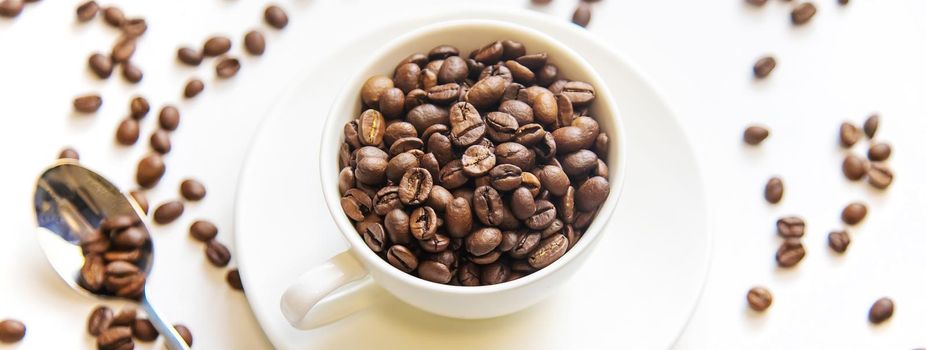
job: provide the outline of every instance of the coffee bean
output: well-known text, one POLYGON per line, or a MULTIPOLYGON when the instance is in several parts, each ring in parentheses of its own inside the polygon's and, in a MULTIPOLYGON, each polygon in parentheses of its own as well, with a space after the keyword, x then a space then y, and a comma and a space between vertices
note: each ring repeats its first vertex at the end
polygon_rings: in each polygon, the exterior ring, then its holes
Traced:
MULTIPOLYGON (((405 106, 405 95, 401 89, 397 88, 391 88, 384 91, 380 97, 379 108, 380 111, 385 117, 390 119, 399 117, 404 112, 405 106)), ((388 133, 388 127, 397 124, 401 125, 399 131, 406 132, 410 129, 411 133, 402 133, 402 136, 394 138, 386 143, 390 144, 396 139, 403 137, 414 137, 418 135, 413 126, 409 123, 403 122, 389 124, 386 128, 388 133)))
POLYGON ((142 318, 135 319, 131 327, 132 335, 137 339, 144 342, 149 342, 153 341, 158 337, 159 333, 153 325, 150 320, 142 318))
POLYGON ((138 218, 133 215, 118 215, 116 216, 111 216, 106 218, 101 221, 99 229, 104 232, 107 232, 115 230, 121 230, 137 224, 140 222, 138 218))
POLYGON ((448 267, 440 262, 432 261, 422 261, 418 267, 418 271, 419 277, 432 282, 445 284, 449 282, 452 277, 452 275, 448 267))
POLYGON ((188 47, 180 47, 177 52, 177 57, 179 61, 187 65, 192 66, 198 66, 202 62, 203 58, 203 53, 188 47))
POLYGON ((219 60, 216 65, 215 69, 217 77, 223 79, 227 79, 232 77, 237 74, 241 67, 240 62, 237 58, 226 57, 219 60))
MULTIPOLYGON (((399 139, 410 137, 416 137, 418 133, 415 127, 410 123, 402 121, 400 122, 394 122, 385 127, 383 139, 386 145, 390 145, 399 139)), ((386 91, 389 91, 401 93, 401 90, 393 88, 386 91)), ((383 97, 385 97, 393 93, 385 92, 383 97)), ((427 140, 427 137, 422 136, 422 140, 427 140)), ((380 100, 381 107, 384 102, 384 100, 380 100)))
POLYGON ((860 202, 853 202, 846 206, 843 210, 841 214, 841 218, 843 222, 849 225, 855 225, 862 221, 867 214, 867 206, 860 202))
POLYGON ((287 26, 288 22, 288 16, 284 10, 278 6, 275 5, 271 5, 265 8, 264 14, 264 18, 267 24, 274 28, 278 29, 282 29, 287 26))
POLYGON ((365 193, 362 190, 354 188, 347 191, 341 199, 340 203, 346 215, 351 219, 355 221, 361 221, 372 212, 372 199, 365 193))
POLYGON ((805 2, 798 5, 792 10, 791 15, 791 20, 794 25, 802 25, 808 23, 816 13, 816 8, 814 4, 809 2, 805 2))
POLYGON ((388 235, 389 241, 399 244, 407 244, 413 242, 413 237, 410 231, 410 220, 408 215, 401 209, 396 209, 389 211, 385 216, 384 223, 384 227, 388 235))
POLYGON ((868 317, 870 322, 874 324, 879 324, 891 318, 894 312, 894 302, 889 298, 884 297, 877 300, 870 308, 868 317))
POLYGON ((194 179, 186 179, 182 181, 180 188, 180 192, 183 198, 192 201, 198 201, 204 198, 206 194, 206 189, 204 185, 200 182, 194 179))
POLYGON ((99 6, 96 2, 91 0, 84 3, 77 7, 76 12, 77 18, 79 22, 87 22, 93 19, 97 14, 99 10, 99 6))
POLYGON ((501 164, 494 167, 489 173, 491 186, 500 191, 510 191, 516 189, 521 185, 522 179, 521 175, 522 171, 519 167, 509 164, 501 164))
POLYGON ((779 266, 783 268, 788 268, 796 265, 805 257, 805 250, 799 238, 787 238, 784 243, 780 246, 776 254, 776 260, 779 266))
POLYGON ((119 311, 113 319, 111 325, 114 327, 120 326, 124 326, 131 327, 135 320, 137 315, 137 311, 134 307, 128 306, 119 311))
POLYGON ((745 129, 743 138, 746 143, 753 146, 758 145, 764 141, 769 135, 769 130, 761 126, 750 126, 745 129))
POLYGON ((481 285, 480 277, 481 273, 479 266, 470 262, 468 262, 462 265, 461 265, 457 272, 457 276, 461 285, 466 286, 477 286, 481 285))
POLYGON ((125 344, 133 344, 131 327, 114 327, 102 331, 97 337, 97 347, 102 350, 120 350, 133 347, 125 344))
POLYGON ((226 275, 226 281, 231 288, 235 290, 243 291, 243 287, 239 271, 238 269, 230 269, 226 275))
POLYGON ((129 62, 124 62, 121 66, 121 73, 124 79, 132 83, 136 83, 140 82, 143 78, 143 74, 142 70, 138 67, 129 62))
POLYGON ((227 266, 231 258, 231 254, 228 248, 224 244, 214 239, 210 239, 212 240, 207 241, 205 245, 206 246, 205 253, 208 261, 213 265, 217 267, 222 267, 227 266))
POLYGON ((261 32, 256 30, 251 30, 246 33, 244 37, 244 42, 245 48, 248 53, 252 55, 259 56, 263 54, 265 50, 266 46, 266 42, 265 38, 261 32))
POLYGON ((148 214, 149 205, 146 194, 140 191, 134 190, 129 192, 130 194, 144 214, 148 214))
POLYGON ((161 129, 159 129, 154 131, 150 137, 149 143, 152 149, 158 153, 163 155, 169 153, 171 149, 171 145, 169 133, 161 129))
POLYGON ((751 5, 758 6, 763 6, 768 1, 766 0, 746 0, 747 3, 751 5))
MULTIPOLYGON (((98 255, 93 254, 85 256, 85 261, 81 268, 79 282, 81 286, 91 292, 96 292, 102 289, 105 276, 105 265, 102 257, 98 255)), ((107 245, 106 249, 108 249, 108 241, 104 241, 107 245)))
POLYGON ((190 227, 189 232, 192 237, 197 240, 204 242, 214 239, 217 235, 218 231, 217 227, 212 223, 208 221, 202 220, 196 220, 190 227))
POLYGON ((122 10, 116 7, 110 6, 104 8, 102 13, 104 21, 111 26, 118 28, 123 24, 125 20, 125 16, 122 10))
POLYGON ((450 110, 446 108, 427 103, 428 104, 423 104, 412 109, 407 113, 406 119, 410 123, 418 130, 426 130, 430 127, 437 124, 450 124, 450 110))
POLYGON ((461 83, 469 76, 469 69, 464 59, 458 56, 450 56, 445 59, 439 71, 437 71, 437 80, 439 84, 456 83, 461 83))
POLYGON ((108 56, 98 53, 94 53, 89 57, 88 61, 88 65, 93 73, 98 77, 102 79, 105 79, 111 76, 113 69, 113 64, 112 59, 108 56))
POLYGON ((68 159, 79 160, 79 154, 75 149, 70 147, 65 147, 67 148, 62 149, 58 157, 60 159, 68 159))
POLYGON ((442 60, 452 56, 459 56, 459 50, 455 47, 448 45, 440 45, 435 47, 430 50, 427 56, 428 60, 442 60))
POLYGON ((404 93, 408 93, 413 90, 419 88, 419 82, 422 70, 419 66, 413 63, 408 63, 400 66, 396 69, 393 79, 396 88, 400 88, 404 93))
POLYGON ((608 180, 598 175, 587 180, 579 186, 576 192, 575 199, 576 205, 579 210, 588 212, 596 210, 607 198, 609 194, 610 188, 608 180))
POLYGON ((480 80, 474 84, 464 96, 464 100, 477 108, 484 109, 491 107, 497 104, 504 93, 508 83, 502 76, 490 76, 480 80))
POLYGON ((493 226, 499 225, 504 220, 504 212, 502 199, 498 192, 493 188, 489 186, 482 186, 475 189, 473 197, 473 206, 476 216, 484 225, 493 226))
POLYGON ((507 264, 499 261, 497 261, 487 265, 482 268, 480 278, 484 285, 492 285, 502 283, 508 281, 511 273, 510 268, 507 264))
POLYGON ((870 168, 867 172, 868 179, 868 183, 872 186, 879 189, 885 189, 891 185, 893 180, 894 175, 892 170, 885 165, 881 163, 873 163, 870 168))
POLYGON ((143 35, 147 30, 147 21, 143 18, 131 18, 124 21, 121 28, 123 34, 129 37, 137 37, 143 35))
POLYGON ((795 216, 781 217, 776 223, 777 231, 779 235, 785 238, 798 238, 803 237, 805 230, 805 223, 803 219, 799 217, 795 216))
POLYGON ((462 238, 470 234, 470 232, 473 226, 473 217, 470 202, 463 198, 457 198, 453 199, 447 207, 445 211, 445 223, 447 232, 451 237, 458 238, 462 238))
POLYGON ((386 126, 383 115, 379 111, 372 109, 368 109, 363 112, 359 118, 358 126, 359 139, 362 145, 377 146, 382 144, 386 126))
POLYGON ((209 57, 214 57, 219 56, 226 53, 231 49, 232 43, 230 39, 224 36, 215 36, 209 38, 204 42, 202 52, 203 55, 209 57))
POLYGON ((120 63, 128 62, 128 61, 132 56, 135 53, 136 47, 135 39, 132 37, 123 37, 113 46, 111 54, 111 58, 113 62, 120 63))
POLYGON ((863 125, 863 129, 866 136, 870 139, 872 139, 878 129, 880 118, 878 114, 873 114, 866 119, 863 125))
POLYGON ((598 158, 594 152, 584 149, 565 155, 561 161, 563 171, 569 176, 576 177, 591 172, 597 165, 598 158))
POLYGON ((431 189, 433 185, 433 181, 430 173, 422 168, 412 168, 407 170, 403 176, 399 186, 399 198, 404 205, 419 205, 428 199, 431 189))
POLYGON ((387 244, 386 233, 383 227, 380 223, 370 222, 362 222, 357 224, 357 230, 361 235, 368 247, 375 252, 379 253, 385 249, 387 244))
POLYGON ((101 305, 95 308, 90 315, 87 322, 87 331, 90 335, 97 336, 109 328, 113 321, 114 317, 113 311, 109 308, 101 305))
POLYGON ((174 200, 163 203, 159 206, 155 210, 153 214, 154 221, 159 224, 167 224, 172 222, 181 216, 184 210, 184 206, 182 202, 174 200))
POLYGON ((768 181, 765 187, 764 196, 767 201, 772 204, 776 204, 780 202, 783 196, 784 191, 784 187, 783 183, 781 179, 777 177, 771 177, 768 181))
POLYGON ((101 107, 102 103, 102 99, 99 95, 95 94, 81 95, 74 99, 73 104, 74 108, 77 112, 86 113, 94 113, 101 107))
POLYGON ((361 95, 364 105, 369 106, 378 106, 380 97, 385 91, 394 87, 393 80, 385 76, 380 75, 378 76, 372 76, 366 80, 361 89, 361 95))
POLYGON ((500 41, 495 41, 475 51, 472 58, 477 61, 489 65, 494 64, 500 61, 504 52, 504 47, 500 41))
POLYGON ((179 125, 180 121, 180 114, 176 107, 170 105, 166 105, 160 110, 159 115, 159 124, 161 128, 168 131, 172 131, 176 130, 179 125))
POLYGON ((572 23, 582 27, 587 27, 591 19, 591 7, 588 3, 580 1, 574 12, 572 18, 572 23))
POLYGON ((412 212, 409 219, 410 221, 410 232, 417 240, 424 240, 431 239, 436 232, 438 224, 438 217, 432 208, 428 207, 419 207, 412 212))
POLYGON ((130 104, 130 114, 133 119, 139 120, 144 118, 150 110, 150 106, 147 100, 143 97, 139 96, 132 97, 130 104))
POLYGON ((471 145, 477 142, 485 135, 486 126, 473 104, 461 102, 456 104, 451 108, 449 120, 451 125, 450 138, 454 145, 463 147, 471 145))
POLYGON ((533 251, 528 258, 529 265, 534 268, 539 269, 548 266, 557 260, 565 254, 568 248, 569 243, 567 238, 561 234, 556 234, 540 242, 539 246, 533 251))
POLYGON ((188 81, 184 88, 183 96, 187 98, 191 98, 195 97, 204 90, 204 83, 200 80, 195 78, 188 81))
POLYGON ((542 230, 550 226, 557 216, 556 208, 553 204, 545 200, 537 200, 535 203, 535 211, 525 221, 526 226, 534 230, 542 230))
POLYGON ((501 231, 495 228, 481 228, 465 238, 465 244, 467 251, 475 256, 482 256, 494 250, 502 241, 502 235, 501 231))
POLYGON ((122 121, 119 125, 116 132, 116 141, 120 144, 128 146, 132 145, 136 143, 139 137, 139 125, 137 120, 131 118, 127 118, 122 121))
POLYGON ((844 253, 847 249, 851 241, 848 233, 844 229, 839 231, 833 231, 828 234, 828 243, 832 250, 838 253, 844 253))
POLYGON ((845 148, 850 148, 861 139, 861 133, 857 126, 847 122, 843 122, 840 127, 839 137, 841 145, 845 148))
POLYGON ((772 71, 776 68, 777 63, 774 57, 769 56, 765 56, 757 60, 753 68, 753 72, 756 78, 761 79, 768 77, 772 71))
POLYGON ((136 181, 142 188, 153 188, 160 180, 166 170, 162 157, 157 154, 151 154, 141 159, 137 167, 136 176, 136 181))
POLYGON ((191 332, 187 326, 180 324, 176 324, 175 323, 174 328, 188 346, 192 346, 193 342, 193 337, 191 332))
POLYGON ((869 167, 868 161, 853 154, 847 155, 842 164, 842 169, 843 173, 847 179, 854 181, 862 179, 868 171, 869 167))
POLYGON ((407 273, 414 271, 418 266, 418 260, 413 252, 404 246, 400 245, 392 245, 387 252, 386 257, 388 262, 395 267, 407 273))
POLYGON ((891 145, 884 143, 876 143, 871 145, 868 151, 868 158, 873 161, 882 161, 886 160, 890 157, 891 153, 891 145))
POLYGON ((112 243, 113 247, 124 250, 128 250, 140 248, 143 245, 148 241, 149 237, 148 233, 144 229, 137 227, 130 227, 113 234, 112 243))
POLYGON ((847 5, 849 2, 849 0, 838 0, 838 3, 841 5, 847 5))
POLYGON ((468 176, 475 177, 485 175, 495 166, 496 160, 495 155, 488 147, 481 145, 473 145, 468 148, 463 155, 461 160, 463 164, 463 170, 468 176))
POLYGON ((771 306, 773 299, 771 292, 767 289, 763 287, 752 287, 747 294, 747 300, 749 307, 755 311, 760 312, 764 312, 771 306))

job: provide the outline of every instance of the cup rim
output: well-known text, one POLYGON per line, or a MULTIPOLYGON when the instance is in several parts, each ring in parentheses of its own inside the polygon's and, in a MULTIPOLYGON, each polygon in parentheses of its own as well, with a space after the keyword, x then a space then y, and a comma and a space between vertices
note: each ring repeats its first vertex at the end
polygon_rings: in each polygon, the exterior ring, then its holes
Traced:
POLYGON ((626 145, 624 128, 621 115, 612 93, 594 67, 570 47, 542 32, 526 26, 497 20, 483 19, 455 19, 430 24, 408 32, 391 40, 375 51, 363 66, 359 68, 341 89, 328 111, 323 129, 319 151, 321 188, 327 208, 340 232, 347 240, 355 258, 361 261, 367 269, 376 269, 388 276, 416 288, 447 294, 481 295, 522 288, 535 283, 559 270, 583 254, 588 254, 592 245, 601 237, 605 227, 612 217, 621 194, 626 173, 626 145), (335 143, 339 145, 341 136, 337 134, 341 128, 338 122, 339 115, 347 104, 356 102, 357 92, 368 77, 365 73, 378 63, 379 59, 407 42, 431 35, 435 31, 456 27, 463 28, 472 26, 486 26, 518 32, 558 49, 559 60, 568 61, 589 77, 587 82, 593 85, 597 91, 595 103, 603 104, 614 130, 609 130, 609 153, 616 154, 616 164, 608 166, 612 173, 609 180, 611 190, 608 197, 599 209, 597 215, 578 242, 561 257, 548 266, 516 280, 488 286, 457 286, 431 282, 406 273, 396 268, 370 250, 356 232, 355 228, 340 206, 340 197, 335 176, 338 172, 335 143))

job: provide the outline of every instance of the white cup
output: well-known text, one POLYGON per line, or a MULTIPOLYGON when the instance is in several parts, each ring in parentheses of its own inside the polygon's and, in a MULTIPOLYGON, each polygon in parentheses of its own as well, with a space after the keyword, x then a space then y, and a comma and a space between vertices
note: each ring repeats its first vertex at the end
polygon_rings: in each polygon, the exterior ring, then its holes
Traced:
MULTIPOLYGON (((367 65, 358 68, 341 92, 329 111, 321 143, 319 168, 323 194, 330 213, 341 233, 349 243, 349 248, 322 264, 301 275, 281 296, 281 310, 286 319, 296 328, 311 329, 338 320, 366 306, 374 283, 406 303, 429 312, 448 317, 467 319, 491 318, 516 312, 535 304, 551 294, 580 268, 598 242, 619 198, 625 172, 624 137, 620 116, 609 89, 587 61, 569 47, 538 31, 522 26, 494 20, 456 20, 425 26, 395 39, 370 56, 367 65), (552 264, 521 279, 495 285, 470 287, 438 284, 402 272, 374 253, 365 243, 341 208, 338 186, 338 150, 343 141, 343 125, 362 113, 360 97, 361 86, 368 77, 379 74, 391 75, 398 62, 415 52, 423 53, 440 44, 454 45, 466 53, 492 41, 505 39, 522 42, 530 53, 547 52, 551 63, 557 65, 561 77, 588 82, 596 88, 596 98, 590 111, 609 138, 610 195, 601 207, 597 216, 574 247, 552 264)), ((312 111, 305 111, 307 117, 312 117, 312 111)))

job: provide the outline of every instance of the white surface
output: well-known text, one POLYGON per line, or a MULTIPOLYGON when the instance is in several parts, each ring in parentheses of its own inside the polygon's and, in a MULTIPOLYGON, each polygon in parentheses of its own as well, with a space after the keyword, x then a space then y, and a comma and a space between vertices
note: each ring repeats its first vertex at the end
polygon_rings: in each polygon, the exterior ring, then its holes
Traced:
MULTIPOLYGON (((444 16, 379 28, 356 41, 350 41, 347 50, 333 55, 316 69, 300 76, 308 77, 286 94, 261 126, 242 172, 236 215, 236 247, 250 303, 272 342, 280 348, 364 349, 368 348, 423 349, 447 347, 467 349, 490 343, 499 348, 665 348, 674 341, 691 313, 707 270, 709 243, 704 193, 692 153, 670 111, 646 82, 619 57, 610 53, 584 32, 537 16, 457 11, 444 16), (325 108, 342 89, 315 83, 350 74, 345 66, 363 70, 364 48, 433 22, 474 16, 505 19, 541 30, 583 52, 598 70, 617 100, 627 133, 627 180, 616 213, 601 235, 599 247, 588 257, 588 262, 555 295, 535 306, 509 316, 479 321, 442 318, 408 307, 396 298, 381 295, 382 300, 362 313, 313 331, 295 331, 279 313, 278 301, 285 288, 302 272, 346 248, 322 201, 308 194, 295 203, 279 196, 283 194, 318 193, 318 147, 332 138, 328 127, 324 132, 313 127, 317 121, 306 117, 304 111, 325 108), (305 220, 321 225, 294 230, 291 222, 280 218, 303 217, 311 213, 305 220), (652 212, 674 218, 653 222, 652 212), (353 336, 359 328, 366 331, 365 337, 353 336), (672 175, 681 173, 689 175, 679 180, 672 175)), ((576 261, 528 287, 550 288, 581 261, 576 261)), ((498 301, 494 299, 466 301, 458 301, 473 308, 498 301)), ((417 298, 432 298, 444 288, 433 288, 427 293, 417 293, 417 298)), ((376 11, 355 13, 357 21, 364 21, 376 11)), ((374 274, 379 283, 395 283, 393 279, 374 274)), ((461 45, 482 45, 475 40, 460 40, 461 45)), ((398 295, 403 298, 414 292, 405 287, 398 295)), ((530 276, 512 283, 530 282, 530 276)), ((458 300, 460 295, 450 295, 448 300, 458 300)), ((390 55, 397 61, 406 55, 390 55)), ((335 111, 343 109, 337 101, 335 111)), ((322 148, 324 157, 331 155, 322 148)))
MULTIPOLYGON (((926 345, 926 285, 922 277, 926 197, 923 134, 926 129, 926 65, 925 2, 918 0, 855 0, 843 9, 833 0, 815 0, 820 11, 809 25, 796 29, 788 23, 788 3, 772 0, 763 9, 752 9, 739 1, 607 1, 597 4, 590 30, 632 60, 656 82, 677 111, 701 161, 714 209, 711 218, 715 231, 714 262, 703 300, 677 348, 910 348, 926 345), (836 129, 841 119, 860 121, 871 111, 881 111, 884 121, 880 135, 895 146, 891 163, 898 175, 893 187, 882 195, 842 179, 838 169, 842 152, 835 146, 836 129), (796 270, 780 273, 774 266, 773 256, 777 243, 771 228, 776 215, 795 212, 809 218, 808 257, 796 270), (839 208, 854 198, 871 203, 870 218, 856 230, 848 255, 836 258, 825 249, 825 232, 838 226, 839 208), (755 283, 769 285, 777 299, 768 314, 757 318, 744 309, 744 292, 755 283), (881 327, 870 327, 865 318, 869 304, 884 294, 897 300, 896 317, 881 327), (743 126, 756 121, 772 126, 773 135, 760 150, 745 150, 739 141, 743 126), (771 174, 782 174, 787 187, 785 202, 773 208, 761 202, 762 185, 771 174), (774 52, 780 63, 770 80, 754 84, 749 71, 756 57, 774 52)), ((34 178, 65 144, 79 148, 84 163, 99 170, 120 186, 131 186, 135 163, 146 147, 115 148, 111 136, 134 91, 145 94, 156 106, 167 101, 178 102, 184 81, 194 74, 206 78, 207 90, 196 101, 179 103, 185 119, 173 139, 177 151, 168 156, 169 170, 161 188, 151 194, 153 203, 175 197, 180 178, 193 175, 208 183, 210 195, 173 225, 155 230, 159 252, 174 252, 157 258, 155 297, 168 317, 191 326, 198 348, 267 348, 242 296, 225 288, 222 273, 204 263, 200 246, 186 237, 186 225, 196 217, 212 218, 220 226, 222 241, 231 242, 234 190, 247 142, 265 108, 277 99, 295 71, 317 64, 328 50, 346 44, 341 38, 368 31, 373 24, 352 22, 349 15, 336 27, 321 27, 333 21, 323 10, 336 2, 362 8, 378 1, 277 0, 290 13, 291 25, 281 33, 267 29, 268 51, 261 59, 244 58, 242 70, 232 83, 215 83, 208 64, 193 70, 173 63, 174 50, 181 44, 196 45, 211 33, 235 33, 237 53, 243 31, 260 24, 263 1, 115 1, 131 15, 146 13, 151 29, 140 44, 137 59, 147 76, 138 87, 123 83, 118 75, 103 83, 90 77, 84 61, 93 50, 107 51, 116 36, 98 20, 89 25, 76 25, 72 16, 78 0, 33 3, 15 20, 0 19, 0 146, 5 166, 0 185, 0 216, 6 223, 0 237, 0 311, 0 316, 24 319, 30 332, 21 348, 90 346, 91 339, 83 333, 83 321, 95 303, 68 291, 45 262, 32 235, 33 218, 29 204, 34 178), (94 117, 72 117, 70 101, 78 93, 100 90, 106 97, 103 110, 94 117)), ((566 20, 575 1, 557 0, 547 10, 566 20)), ((527 0, 469 2, 523 7, 527 0)), ((154 129, 154 117, 144 121, 144 134, 154 129)), ((381 25, 389 21, 391 12, 383 11, 381 25)), ((309 115, 323 118, 324 109, 309 115)))

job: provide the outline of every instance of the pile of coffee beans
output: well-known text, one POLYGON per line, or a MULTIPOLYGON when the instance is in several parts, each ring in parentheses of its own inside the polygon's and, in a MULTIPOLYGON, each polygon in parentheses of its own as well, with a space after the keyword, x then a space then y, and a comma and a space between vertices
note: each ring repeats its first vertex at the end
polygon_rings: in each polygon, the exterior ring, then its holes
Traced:
POLYGON ((893 182, 894 174, 892 169, 886 162, 890 157, 892 150, 890 144, 874 140, 880 123, 880 115, 874 114, 865 119, 862 129, 848 121, 841 123, 839 131, 839 142, 848 152, 842 164, 842 171, 845 177, 852 181, 859 181, 866 178, 869 185, 877 189, 883 190, 888 188, 893 182), (852 148, 862 139, 863 132, 869 141, 869 147, 867 153, 867 159, 852 152, 852 148))
POLYGON ((89 235, 82 238, 80 243, 85 260, 80 272, 78 283, 85 289, 95 294, 108 295, 137 300, 143 295, 146 279, 144 269, 150 258, 149 253, 151 248, 150 235, 135 215, 121 215, 103 219, 100 223, 98 228, 89 235))
MULTIPOLYGON (((128 307, 121 310, 118 314, 114 314, 113 310, 106 306, 101 305, 93 309, 87 320, 87 333, 96 338, 98 349, 105 350, 133 349, 135 340, 143 342, 152 342, 160 335, 149 319, 140 316, 134 307, 128 307)), ((192 346, 192 335, 187 327, 180 325, 174 325, 174 327, 188 345, 192 346)))
POLYGON ((369 77, 360 91, 363 111, 358 118, 344 125, 344 141, 340 149, 340 180, 341 206, 369 247, 397 269, 436 283, 470 286, 497 284, 519 278, 552 264, 578 241, 609 194, 607 156, 609 139, 588 111, 596 96, 595 88, 586 82, 565 80, 544 52, 529 54, 521 42, 506 40, 493 42, 462 57, 456 46, 439 45, 426 54, 416 53, 399 62, 392 77, 380 75, 369 77))

